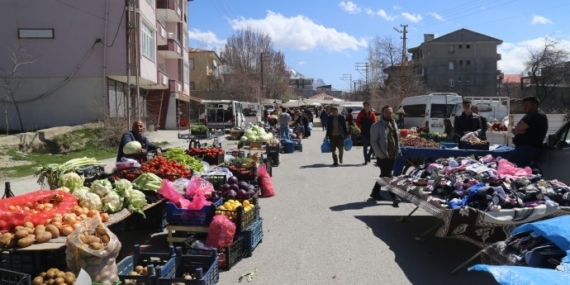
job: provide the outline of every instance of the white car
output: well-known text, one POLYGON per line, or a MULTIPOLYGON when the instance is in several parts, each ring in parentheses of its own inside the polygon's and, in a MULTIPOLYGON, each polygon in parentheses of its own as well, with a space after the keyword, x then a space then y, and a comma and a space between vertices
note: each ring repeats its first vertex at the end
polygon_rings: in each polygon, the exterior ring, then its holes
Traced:
POLYGON ((347 116, 348 114, 348 109, 352 109, 352 113, 351 114, 353 118, 353 120, 356 120, 359 113, 363 108, 363 106, 361 105, 344 105, 343 107, 342 105, 341 113, 342 115, 347 116))

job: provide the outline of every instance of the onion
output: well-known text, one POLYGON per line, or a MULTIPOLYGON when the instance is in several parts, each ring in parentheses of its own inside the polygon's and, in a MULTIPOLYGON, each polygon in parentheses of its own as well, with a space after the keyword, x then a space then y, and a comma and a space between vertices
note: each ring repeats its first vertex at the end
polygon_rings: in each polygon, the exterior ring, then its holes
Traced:
POLYGON ((93 210, 89 210, 87 214, 88 217, 93 217, 99 215, 99 211, 97 210, 91 209, 93 210))
POLYGON ((110 219, 110 217, 108 213, 101 213, 100 215, 102 222, 108 222, 110 219))
POLYGON ((76 215, 71 213, 70 213, 63 215, 63 221, 67 224, 73 224, 77 222, 76 217, 76 215))
POLYGON ((59 229, 63 228, 62 227, 62 222, 60 221, 52 221, 52 222, 51 224, 55 226, 59 229))
POLYGON ((61 235, 66 236, 67 236, 73 232, 73 227, 67 224, 62 226, 60 231, 61 235))
POLYGON ((18 210, 17 209, 17 207, 13 205, 11 205, 7 208, 12 211, 18 210))
POLYGON ((75 222, 77 223, 72 224, 72 227, 74 230, 81 226, 81 223, 79 222, 75 222))

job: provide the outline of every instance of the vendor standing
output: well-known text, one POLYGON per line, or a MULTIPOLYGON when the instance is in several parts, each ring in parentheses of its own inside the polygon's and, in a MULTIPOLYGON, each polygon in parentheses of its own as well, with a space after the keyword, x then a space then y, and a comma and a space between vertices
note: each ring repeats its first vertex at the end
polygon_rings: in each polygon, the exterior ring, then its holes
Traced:
POLYGON ((523 99, 523 104, 525 115, 512 130, 514 136, 512 140, 515 146, 515 150, 508 154, 506 159, 520 167, 525 167, 530 165, 540 154, 542 149, 542 145, 548 129, 548 119, 545 113, 539 109, 540 102, 537 97, 528 97, 523 99))
POLYGON ((469 133, 475 133, 479 138, 481 131, 481 122, 479 116, 476 114, 472 113, 471 108, 471 100, 463 100, 462 107, 463 111, 461 115, 455 117, 454 125, 455 141, 458 142, 460 141, 461 137, 469 133))
POLYGON ((155 151, 158 156, 162 155, 160 147, 157 146, 149 141, 147 137, 142 134, 144 129, 144 125, 142 121, 138 120, 133 123, 131 131, 125 132, 122 136, 118 151, 117 161, 121 161, 122 158, 126 156, 123 151, 124 146, 128 143, 132 141, 137 141, 143 146, 139 151, 140 154, 146 154, 147 151, 155 151))

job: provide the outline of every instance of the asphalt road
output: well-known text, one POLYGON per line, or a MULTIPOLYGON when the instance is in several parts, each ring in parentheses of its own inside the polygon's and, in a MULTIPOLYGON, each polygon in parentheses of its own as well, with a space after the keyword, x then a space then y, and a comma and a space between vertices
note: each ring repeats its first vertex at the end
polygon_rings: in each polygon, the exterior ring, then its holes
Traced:
MULTIPOLYGON (((281 154, 281 165, 273 169, 273 182, 276 193, 275 197, 261 199, 261 216, 263 220, 264 239, 254 252, 252 257, 244 259, 229 271, 221 273, 219 284, 237 284, 240 275, 257 269, 257 274, 251 284, 276 285, 294 284, 298 285, 333 284, 463 284, 497 284, 491 276, 478 272, 467 272, 466 268, 453 275, 449 274, 455 267, 476 253, 480 249, 464 241, 437 238, 430 234, 425 244, 418 244, 413 238, 436 224, 439 220, 420 210, 413 215, 413 220, 402 224, 396 221, 398 217, 409 214, 414 207, 407 203, 400 204, 400 208, 393 208, 390 201, 375 202, 367 199, 379 170, 371 164, 363 166, 362 149, 356 147, 345 154, 344 163, 338 167, 331 167, 332 161, 331 155, 319 153, 324 132, 316 127, 311 138, 304 140, 303 151, 290 154, 281 154)), ((125 255, 134 243, 159 245, 165 243, 166 234, 156 234, 151 238, 148 232, 129 232, 121 234, 125 255)), ((177 139, 177 131, 160 131, 147 134, 152 141, 168 141, 170 146, 187 146, 187 142, 177 139)), ((12 188, 17 195, 39 189, 32 176, 12 180, 12 188)), ((225 150, 237 147, 235 141, 224 142, 225 150)), ((108 172, 114 163, 114 158, 106 160, 108 172)), ((383 197, 389 198, 386 192, 383 197)))

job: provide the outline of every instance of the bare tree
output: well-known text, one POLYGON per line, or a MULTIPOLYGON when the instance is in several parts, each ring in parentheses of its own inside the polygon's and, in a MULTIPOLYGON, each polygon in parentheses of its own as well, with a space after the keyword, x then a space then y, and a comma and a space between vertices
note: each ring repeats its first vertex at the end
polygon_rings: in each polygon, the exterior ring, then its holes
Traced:
POLYGON ((550 37, 545 37, 542 48, 533 49, 529 48, 529 58, 525 63, 525 67, 531 79, 532 84, 535 86, 535 95, 542 101, 543 101, 552 95, 560 85, 570 82, 570 68, 567 62, 570 56, 569 52, 561 47, 561 42, 550 37))
POLYGON ((401 42, 389 37, 381 38, 377 36, 369 47, 368 54, 368 60, 370 63, 369 78, 372 104, 378 107, 385 105, 396 106, 400 104, 402 98, 427 92, 427 88, 419 74, 417 74, 416 69, 412 63, 408 62, 407 57, 403 57, 401 42))
POLYGON ((273 49, 273 44, 271 39, 268 35, 248 29, 239 32, 228 39, 224 49, 223 56, 225 63, 225 68, 224 81, 221 87, 231 99, 247 100, 254 101, 261 98, 267 98, 278 99, 284 94, 289 84, 289 74, 286 69, 284 54, 273 49))
POLYGON ((19 75, 18 71, 21 66, 29 64, 33 64, 36 60, 32 56, 28 54, 27 48, 20 46, 16 48, 6 47, 8 51, 8 55, 12 64, 11 68, 4 71, 4 80, 5 102, 5 109, 6 131, 7 136, 10 130, 9 123, 9 119, 8 112, 10 104, 14 104, 16 110, 20 125, 20 131, 23 132, 24 130, 22 120, 17 102, 15 99, 15 94, 18 88, 19 84, 17 81, 19 75))

